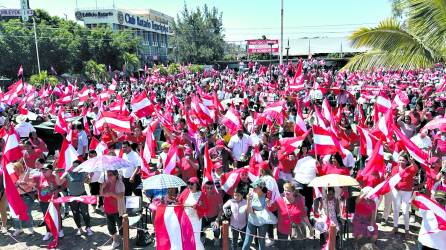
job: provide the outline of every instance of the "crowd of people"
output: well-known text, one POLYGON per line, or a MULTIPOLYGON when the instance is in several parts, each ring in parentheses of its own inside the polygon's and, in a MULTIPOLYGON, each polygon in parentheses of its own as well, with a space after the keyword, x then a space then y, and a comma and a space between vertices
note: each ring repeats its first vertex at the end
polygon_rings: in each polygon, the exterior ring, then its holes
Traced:
MULTIPOLYGON (((349 217, 355 242, 375 244, 379 236, 378 223, 394 226, 392 233, 399 234, 400 211, 404 218, 404 240, 417 233, 419 249, 446 249, 445 218, 437 217, 446 207, 446 161, 445 68, 441 65, 421 70, 392 70, 378 69, 365 72, 338 71, 325 65, 323 60, 310 59, 278 66, 264 66, 250 61, 246 70, 207 70, 195 74, 182 67, 180 74, 164 76, 155 68, 128 79, 115 76, 112 81, 93 84, 67 82, 37 89, 20 80, 2 93, 0 124, 3 138, 12 130, 20 137, 21 158, 3 167, 2 175, 10 175, 27 209, 28 220, 21 220, 9 212, 14 231, 8 231, 8 202, 3 183, 0 183, 0 209, 2 232, 17 236, 26 231, 32 235, 36 226, 31 213, 36 201, 44 215, 51 200, 61 194, 68 196, 92 195, 99 197, 94 211, 105 216, 109 234, 113 237, 112 249, 120 245, 122 215, 126 212, 124 196, 146 196, 154 219, 159 205, 182 205, 190 220, 197 220, 200 226, 193 228, 194 233, 202 234, 200 242, 195 242, 198 249, 203 249, 208 240, 202 230, 212 229, 214 246, 221 246, 221 227, 223 219, 230 222, 232 249, 249 249, 254 243, 257 250, 273 245, 279 247, 299 247, 299 242, 319 234, 321 246, 326 243, 330 226, 335 224, 338 243, 349 217), (48 145, 32 124, 52 121, 55 128, 76 149, 78 156, 70 168, 60 168, 63 157, 59 145, 48 145), (84 161, 102 155, 113 155, 128 161, 132 167, 105 172, 82 173, 71 171, 84 161), (186 187, 142 191, 142 180, 161 173, 176 175, 187 183, 186 187), (310 184, 315 178, 330 174, 351 176, 359 182, 360 186, 315 188, 310 184), (115 114, 114 118, 125 117, 132 128, 124 131, 110 120, 100 122, 111 112, 115 114), (437 208, 412 204, 415 197, 423 197, 437 208), (423 220, 419 232, 410 227, 417 217, 423 220), (147 103, 142 114, 140 103, 147 103)), ((74 201, 61 206, 66 214, 70 209, 77 228, 76 235, 93 235, 88 204, 74 201)), ((52 236, 48 227, 42 241, 48 241, 52 236)), ((4 153, 7 144, 3 139, 1 144, 4 153)), ((60 226, 59 238, 64 237, 64 232, 60 226)))

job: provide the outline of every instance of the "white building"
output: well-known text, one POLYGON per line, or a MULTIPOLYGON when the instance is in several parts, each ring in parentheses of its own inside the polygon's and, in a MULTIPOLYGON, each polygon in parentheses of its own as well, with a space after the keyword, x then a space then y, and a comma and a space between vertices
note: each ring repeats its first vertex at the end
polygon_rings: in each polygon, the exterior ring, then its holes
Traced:
POLYGON ((75 15, 77 20, 82 21, 89 28, 93 28, 99 25, 107 25, 113 29, 111 30, 127 30, 142 38, 142 54, 139 55, 143 63, 160 62, 165 62, 169 59, 167 58, 169 46, 168 39, 172 34, 172 24, 174 20, 172 17, 157 11, 150 9, 112 9, 76 9, 75 15))

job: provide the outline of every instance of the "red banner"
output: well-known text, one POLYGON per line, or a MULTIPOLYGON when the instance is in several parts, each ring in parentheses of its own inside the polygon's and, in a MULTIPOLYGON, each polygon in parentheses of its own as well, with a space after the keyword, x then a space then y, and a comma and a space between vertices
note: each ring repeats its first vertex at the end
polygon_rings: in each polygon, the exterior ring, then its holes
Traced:
POLYGON ((247 50, 248 54, 252 54, 271 53, 278 53, 279 51, 278 40, 246 40, 247 42, 247 50))

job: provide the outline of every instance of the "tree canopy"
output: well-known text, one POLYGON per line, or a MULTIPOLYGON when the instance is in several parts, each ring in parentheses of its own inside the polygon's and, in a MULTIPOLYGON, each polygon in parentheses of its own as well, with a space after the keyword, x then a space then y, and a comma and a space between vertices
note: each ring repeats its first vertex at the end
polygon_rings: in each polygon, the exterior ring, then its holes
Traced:
MULTIPOLYGON (((41 68, 41 70, 50 70, 52 66, 58 73, 78 73, 82 72, 86 61, 93 60, 98 63, 121 69, 124 62, 123 53, 136 53, 140 43, 139 38, 134 37, 133 33, 122 31, 113 32, 109 26, 103 26, 92 29, 88 29, 80 25, 73 21, 69 21, 57 17, 51 16, 45 11, 37 9, 34 16, 36 23, 36 28, 41 68)), ((0 66, 0 75, 4 75, 10 77, 16 75, 18 66, 22 64, 25 70, 25 75, 30 75, 38 72, 32 18, 27 22, 23 22, 18 19, 13 19, 0 22, 0 66)))
POLYGON ((350 35, 350 39, 354 47, 365 47, 371 49, 367 52, 353 57, 345 67, 352 70, 378 68, 382 67, 396 69, 400 68, 407 69, 412 69, 429 67, 439 62, 444 62, 446 58, 446 48, 445 44, 446 32, 446 2, 443 0, 394 0, 394 1, 403 17, 402 23, 394 17, 382 21, 378 26, 371 28, 364 27, 357 30, 350 35))
POLYGON ((209 9, 206 4, 202 9, 198 8, 194 10, 190 10, 185 6, 182 12, 178 15, 173 27, 175 36, 170 43, 176 48, 176 53, 178 53, 178 58, 181 62, 205 64, 214 62, 223 58, 225 42, 224 40, 222 18, 222 13, 215 8, 209 9))

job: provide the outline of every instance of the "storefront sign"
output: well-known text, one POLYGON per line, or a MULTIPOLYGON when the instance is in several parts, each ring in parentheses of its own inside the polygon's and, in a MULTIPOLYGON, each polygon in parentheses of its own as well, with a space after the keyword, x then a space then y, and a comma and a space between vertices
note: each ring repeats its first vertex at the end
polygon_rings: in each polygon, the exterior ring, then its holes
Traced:
MULTIPOLYGON (((22 10, 20 9, 0 9, 0 16, 9 17, 18 17, 22 16, 22 10)), ((32 16, 34 14, 33 10, 29 9, 27 9, 26 12, 28 16, 32 16)))
POLYGON ((77 20, 84 20, 84 18, 106 18, 111 17, 115 14, 111 11, 76 11, 75 14, 77 20))
POLYGON ((126 13, 124 16, 125 23, 132 25, 137 26, 144 28, 149 29, 163 33, 169 33, 169 26, 164 25, 154 21, 141 17, 133 15, 126 13))

